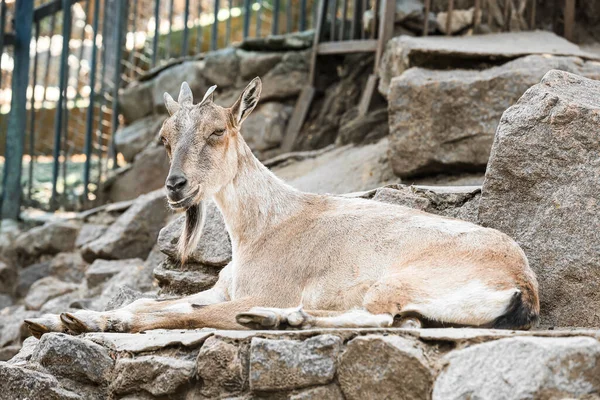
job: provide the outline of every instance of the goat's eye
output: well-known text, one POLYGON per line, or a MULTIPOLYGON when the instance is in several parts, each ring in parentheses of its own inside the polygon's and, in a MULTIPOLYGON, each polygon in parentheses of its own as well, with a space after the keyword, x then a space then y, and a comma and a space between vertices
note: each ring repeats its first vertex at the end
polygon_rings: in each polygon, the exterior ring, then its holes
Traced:
POLYGON ((165 144, 165 146, 168 145, 168 143, 167 139, 163 136, 161 136, 160 139, 164 146, 165 144))
POLYGON ((215 136, 217 137, 221 136, 225 133, 225 129, 217 129, 219 130, 215 130, 211 135, 211 136, 215 136))

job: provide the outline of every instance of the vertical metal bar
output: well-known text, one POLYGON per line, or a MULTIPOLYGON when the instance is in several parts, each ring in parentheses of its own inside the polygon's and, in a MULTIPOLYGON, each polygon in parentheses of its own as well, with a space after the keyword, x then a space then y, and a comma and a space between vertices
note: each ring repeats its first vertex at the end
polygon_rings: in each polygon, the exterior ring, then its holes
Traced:
POLYGON ((481 0, 475 0, 475 6, 474 15, 473 20, 474 18, 474 29, 475 33, 477 33, 481 18, 481 0))
POLYGON ((171 57, 170 48, 171 50, 172 32, 173 19, 174 11, 174 0, 170 0, 169 17, 169 26, 168 39, 166 45, 166 59, 170 59, 171 57))
POLYGON ((100 98, 97 135, 98 142, 97 146, 98 150, 98 169, 97 184, 100 185, 103 174, 102 162, 103 144, 103 133, 104 111, 106 104, 106 72, 107 56, 105 44, 105 40, 108 36, 108 25, 106 22, 107 9, 105 0, 105 4, 102 22, 102 42, 103 44, 101 61, 102 65, 100 82, 101 82, 99 94, 100 98))
POLYGON ((256 13, 256 34, 255 32, 256 37, 261 37, 261 26, 262 20, 261 16, 262 12, 262 0, 258 0, 257 2, 259 5, 259 7, 256 13))
POLYGON ((211 50, 215 50, 217 49, 218 29, 218 13, 220 8, 219 1, 220 0, 214 0, 214 20, 212 28, 211 39, 211 50))
MULTIPOLYGON (((47 98, 47 93, 49 76, 51 59, 51 51, 47 52, 45 67, 44 82, 44 89, 42 99, 42 109, 47 98)), ((55 13, 51 15, 50 32, 50 45, 49 47, 51 50, 52 46, 53 38, 56 25, 56 15, 55 13)))
POLYGON ((154 35, 152 45, 152 67, 155 67, 158 59, 158 48, 159 38, 160 16, 160 0, 155 0, 154 19, 155 20, 154 35))
POLYGON ((316 29, 318 17, 318 8, 319 10, 318 1, 320 0, 312 0, 312 28, 316 29))
POLYGON ((452 25, 452 21, 454 6, 454 0, 449 0, 446 23, 446 35, 450 35, 452 34, 451 29, 452 25))
POLYGON ((201 23, 202 12, 203 12, 202 8, 202 4, 200 0, 198 2, 198 23, 196 27, 196 36, 197 34, 196 43, 196 52, 199 53, 202 51, 203 35, 203 31, 201 23))
POLYGON ((232 0, 228 0, 228 17, 226 23, 226 36, 225 41, 226 45, 229 45, 231 41, 231 20, 232 4, 232 0))
POLYGON ((292 3, 292 0, 287 0, 286 3, 286 33, 290 33, 293 29, 292 3))
POLYGON ((568 40, 572 42, 574 41, 574 32, 573 27, 574 29, 575 15, 575 0, 565 0, 564 13, 564 37, 568 40))
POLYGON ((427 36, 428 35, 429 25, 429 17, 431 6, 431 0, 425 0, 425 10, 423 32, 423 36, 427 36))
MULTIPOLYGON (((131 50, 129 54, 129 64, 130 68, 129 75, 133 80, 135 77, 135 69, 134 65, 135 61, 134 57, 135 53, 135 34, 137 31, 136 27, 137 21, 138 6, 139 6, 138 0, 133 0, 132 28, 130 31, 133 35, 133 45, 131 50)), ((92 0, 88 0, 88 3, 92 0)))
POLYGON ((350 0, 341 0, 342 2, 342 18, 339 37, 341 41, 345 40, 346 21, 347 17, 348 9, 348 1, 350 0))
POLYGON ((307 0, 300 0, 300 13, 299 30, 304 32, 307 28, 307 24, 306 22, 307 12, 306 7, 307 9, 307 0))
POLYGON ((12 83, 11 111, 8 118, 3 183, 2 218, 17 219, 20 211, 21 197, 21 185, 22 159, 24 147, 24 134, 26 127, 26 114, 27 90, 29 77, 30 49, 33 11, 33 0, 19 0, 15 6, 15 30, 14 65, 12 83))
MULTIPOLYGON (((361 39, 365 39, 366 37, 366 33, 363 20, 364 19, 360 18, 361 38, 361 39)), ((361 13, 361 17, 363 14, 367 9, 367 0, 362 0, 361 13)))
POLYGON ((35 156, 34 157, 35 151, 35 91, 37 84, 38 53, 38 46, 40 31, 40 25, 39 21, 35 21, 35 48, 33 72, 32 95, 30 101, 30 117, 29 155, 30 157, 28 183, 28 199, 31 201, 33 180, 33 172, 35 156))
POLYGON ((280 0, 273 0, 273 8, 271 32, 272 35, 277 35, 279 31, 279 20, 280 4, 280 0))
POLYGON ((243 39, 246 39, 249 35, 250 18, 251 14, 251 7, 250 0, 244 0, 244 7, 243 28, 243 39))
POLYGON ((379 15, 378 16, 379 6, 379 0, 372 0, 371 3, 372 13, 373 17, 371 23, 370 33, 371 39, 374 39, 377 35, 377 26, 379 15))
POLYGON ((63 9, 62 38, 63 36, 60 62, 59 83, 59 98, 57 104, 55 116, 54 135, 53 161, 52 178, 52 191, 50 203, 50 208, 54 210, 57 206, 57 186, 59 170, 60 156, 60 152, 62 140, 63 116, 63 110, 66 92, 66 85, 68 65, 67 61, 68 57, 70 32, 71 12, 71 2, 68 0, 62 0, 63 9))
POLYGON ((361 0, 353 0, 353 14, 351 24, 351 28, 350 39, 355 39, 359 38, 361 26, 362 24, 362 19, 361 0))
MULTIPOLYGON (((6 15, 7 9, 5 0, 1 0, 0 5, 0 58, 3 53, 4 45, 4 34, 6 26, 6 15)), ((1 84, 2 76, 1 69, 0 72, 0 86, 1 84)))
POLYGON ((530 20, 530 24, 529 28, 532 30, 534 30, 536 25, 536 6, 537 0, 531 0, 531 5, 530 20))
POLYGON ((83 175, 83 181, 84 187, 83 196, 86 201, 88 200, 88 189, 90 177, 90 168, 92 144, 92 136, 95 100, 95 91, 97 62, 97 46, 96 42, 98 33, 99 17, 99 0, 94 0, 93 33, 93 38, 91 59, 90 82, 90 86, 89 103, 86 118, 84 151, 85 155, 85 161, 83 175))
POLYGON ((189 31, 188 24, 190 12, 189 11, 190 4, 190 0, 185 0, 184 17, 184 29, 183 33, 182 52, 181 56, 187 56, 189 52, 189 31))
POLYGON ((331 1, 330 5, 331 9, 330 11, 331 17, 330 32, 330 41, 333 42, 335 41, 335 36, 336 38, 335 31, 336 16, 337 10, 337 0, 329 0, 331 1))
POLYGON ((116 15, 117 28, 116 33, 115 48, 116 54, 114 58, 115 62, 114 69, 112 98, 113 96, 112 110, 111 135, 109 149, 109 155, 112 156, 114 169, 118 168, 117 161, 117 155, 115 147, 114 138, 116 132, 119 126, 119 90, 122 78, 121 61, 121 57, 123 48, 124 40, 123 32, 127 17, 127 13, 126 9, 127 5, 127 0, 118 0, 116 15))

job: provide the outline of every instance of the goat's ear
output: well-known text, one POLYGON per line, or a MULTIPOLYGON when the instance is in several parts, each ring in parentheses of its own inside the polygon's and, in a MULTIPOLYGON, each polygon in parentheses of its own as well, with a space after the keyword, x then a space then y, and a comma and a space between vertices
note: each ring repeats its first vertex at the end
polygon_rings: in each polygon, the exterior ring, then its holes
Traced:
POLYGON ((251 113, 258 103, 262 88, 262 84, 260 78, 256 77, 249 83, 233 106, 231 108, 234 118, 238 126, 242 123, 247 116, 251 113))
POLYGON ((205 94, 202 100, 199 104, 203 104, 206 102, 213 102, 213 92, 216 90, 217 86, 218 85, 214 85, 210 87, 205 94))
POLYGON ((179 105, 172 97, 169 93, 165 92, 163 98, 164 96, 164 100, 166 108, 170 116, 171 115, 172 115, 178 111, 180 107, 179 105))
POLYGON ((193 95, 191 90, 188 84, 184 81, 181 86, 178 98, 178 102, 180 106, 184 106, 187 107, 192 106, 193 102, 193 95))

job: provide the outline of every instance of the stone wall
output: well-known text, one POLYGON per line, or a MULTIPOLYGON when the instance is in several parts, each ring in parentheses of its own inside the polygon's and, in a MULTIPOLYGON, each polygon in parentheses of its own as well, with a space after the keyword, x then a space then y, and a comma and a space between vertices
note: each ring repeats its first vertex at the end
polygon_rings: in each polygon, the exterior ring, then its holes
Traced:
POLYGON ((0 399, 162 399, 166 398, 209 399, 221 398, 236 399, 432 399, 436 400, 463 399, 533 398, 537 399, 594 398, 600 389, 600 335, 595 331, 517 333, 506 331, 467 329, 404 330, 400 329, 343 329, 339 330, 313 330, 293 332, 192 330, 186 331, 150 331, 144 334, 126 334, 94 333, 74 337, 58 333, 46 334, 40 340, 29 338, 20 353, 7 363, 0 361, 0 379, 3 383, 0 399))

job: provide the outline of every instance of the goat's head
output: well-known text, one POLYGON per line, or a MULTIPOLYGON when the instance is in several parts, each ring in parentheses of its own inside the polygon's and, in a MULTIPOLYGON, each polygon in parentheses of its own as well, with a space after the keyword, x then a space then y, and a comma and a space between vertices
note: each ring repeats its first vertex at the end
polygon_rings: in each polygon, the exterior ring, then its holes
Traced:
POLYGON ((201 102, 194 105, 191 91, 187 83, 182 84, 177 102, 167 93, 163 94, 170 117, 164 123, 160 134, 171 162, 170 169, 166 182, 168 202, 171 208, 178 210, 186 209, 217 192, 234 178, 238 167, 238 143, 241 139, 239 131, 241 124, 257 104, 261 90, 261 81, 258 77, 251 81, 231 108, 221 107, 213 102, 213 92, 217 86, 210 87, 201 102))
POLYGON ((216 86, 209 88, 201 102, 195 105, 190 87, 184 82, 181 87, 178 100, 174 100, 168 93, 164 94, 165 103, 170 116, 164 123, 160 133, 161 138, 170 159, 170 169, 166 182, 168 204, 173 210, 186 210, 186 223, 179 242, 179 252, 183 263, 195 247, 199 239, 204 219, 201 204, 202 199, 212 196, 233 180, 238 170, 238 150, 243 142, 240 133, 241 124, 256 106, 261 92, 262 82, 258 77, 250 82, 231 108, 221 107, 213 102, 213 93, 216 86))

